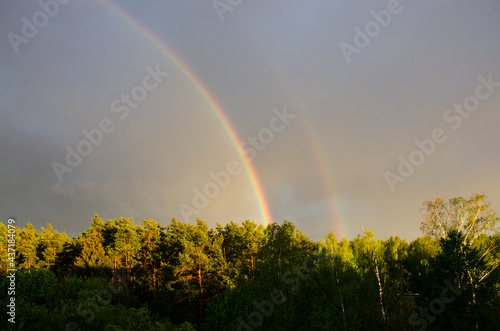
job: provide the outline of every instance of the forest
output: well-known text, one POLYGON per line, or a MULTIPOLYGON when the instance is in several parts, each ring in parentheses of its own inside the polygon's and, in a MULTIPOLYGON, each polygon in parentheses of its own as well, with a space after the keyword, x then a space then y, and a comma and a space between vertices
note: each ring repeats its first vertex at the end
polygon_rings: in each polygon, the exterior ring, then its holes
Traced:
POLYGON ((291 222, 274 223, 265 227, 248 220, 240 224, 232 222, 211 229, 201 220, 188 224, 173 219, 166 227, 147 217, 139 226, 131 218, 103 219, 96 214, 92 219, 88 230, 71 239, 48 224, 39 231, 29 222, 23 229, 11 224, 0 223, 0 303, 4 310, 0 325, 1 330, 448 330, 495 330, 500 323, 500 235, 497 216, 485 194, 474 194, 469 197, 439 198, 424 202, 422 210, 421 236, 410 242, 395 236, 385 240, 376 239, 372 230, 362 228, 354 240, 338 239, 332 231, 318 242, 312 241, 291 222), (15 317, 8 314, 11 297, 15 297, 15 317), (15 247, 15 256, 9 254, 9 247, 15 247), (7 295, 10 287, 16 295, 7 295), (16 271, 9 271, 14 263, 16 271))

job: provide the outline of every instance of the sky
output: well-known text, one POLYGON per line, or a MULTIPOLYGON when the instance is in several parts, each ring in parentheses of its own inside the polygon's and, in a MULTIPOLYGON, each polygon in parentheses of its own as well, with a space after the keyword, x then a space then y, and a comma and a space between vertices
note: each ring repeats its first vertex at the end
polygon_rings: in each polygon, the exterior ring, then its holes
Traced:
POLYGON ((289 220, 314 241, 333 231, 338 239, 357 237, 362 227, 373 229, 376 238, 385 239, 398 235, 408 241, 420 236, 424 201, 485 193, 500 213, 500 129, 500 26, 498 1, 348 1, 280 1, 220 0, 213 1, 39 0, 0 2, 0 222, 13 217, 22 228, 29 221, 38 229, 49 224, 73 237, 87 229, 95 213, 105 219, 130 217, 138 224, 150 217, 166 227, 172 219, 192 223, 201 218, 211 227, 231 221, 240 223, 248 219, 262 225, 289 220))

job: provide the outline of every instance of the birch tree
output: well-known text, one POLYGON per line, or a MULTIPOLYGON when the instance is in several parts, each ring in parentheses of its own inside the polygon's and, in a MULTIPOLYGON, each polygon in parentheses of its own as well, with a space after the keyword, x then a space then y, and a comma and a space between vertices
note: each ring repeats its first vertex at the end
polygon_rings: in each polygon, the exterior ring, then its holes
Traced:
POLYGON ((463 233, 464 244, 468 244, 472 245, 477 238, 482 234, 498 233, 497 223, 500 219, 496 215, 495 211, 491 208, 491 204, 487 199, 486 195, 482 194, 474 194, 469 198, 457 197, 446 200, 439 197, 432 201, 424 202, 425 220, 421 225, 421 229, 424 234, 436 239, 444 238, 450 230, 456 230, 463 233))

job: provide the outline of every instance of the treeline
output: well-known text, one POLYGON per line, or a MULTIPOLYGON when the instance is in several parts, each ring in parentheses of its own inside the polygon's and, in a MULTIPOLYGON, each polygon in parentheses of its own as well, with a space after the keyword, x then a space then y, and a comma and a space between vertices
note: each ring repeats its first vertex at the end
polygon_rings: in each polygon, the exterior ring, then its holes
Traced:
POLYGON ((194 225, 173 220, 165 227, 150 219, 144 219, 139 226, 127 217, 106 221, 95 215, 88 230, 72 240, 49 225, 39 231, 29 223, 10 237, 6 226, 0 222, 0 305, 5 308, 9 300, 6 296, 10 282, 6 275, 9 268, 8 243, 14 239, 16 244, 16 324, 7 322, 8 314, 1 319, 0 328, 11 330, 324 330, 496 330, 500 323, 500 237, 496 225, 499 219, 483 195, 474 195, 469 198, 437 199, 424 203, 426 220, 422 223, 423 236, 409 243, 397 237, 378 241, 369 229, 350 241, 337 239, 332 232, 319 242, 312 241, 289 221, 264 227, 247 220, 241 224, 231 223, 211 229, 201 219, 194 225))

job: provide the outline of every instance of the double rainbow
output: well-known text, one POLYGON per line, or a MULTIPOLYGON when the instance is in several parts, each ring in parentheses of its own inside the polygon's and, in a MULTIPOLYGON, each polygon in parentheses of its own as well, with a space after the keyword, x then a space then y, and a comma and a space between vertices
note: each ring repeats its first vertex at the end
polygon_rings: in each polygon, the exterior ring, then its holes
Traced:
MULTIPOLYGON (((145 37, 151 44, 157 48, 174 63, 204 100, 215 115, 240 156, 244 168, 251 182, 264 224, 268 225, 272 223, 272 217, 261 182, 254 167, 244 151, 240 147, 242 141, 239 137, 224 110, 210 91, 201 80, 177 54, 153 32, 127 12, 110 1, 106 0, 96 0, 95 2, 107 9, 145 37)), ((334 189, 335 185, 334 180, 329 170, 329 165, 324 155, 322 146, 314 128, 314 124, 305 110, 305 106, 290 86, 283 86, 294 106, 300 112, 305 131, 313 151, 321 176, 325 182, 325 188, 331 201, 330 206, 333 222, 334 232, 345 237, 347 233, 347 224, 343 221, 334 189)), ((282 78, 281 82, 288 81, 283 70, 278 70, 279 64, 269 54, 265 54, 272 66, 273 70, 282 78)), ((258 39, 252 38, 256 44, 261 44, 258 39)), ((264 46, 258 49, 265 50, 264 46)))

